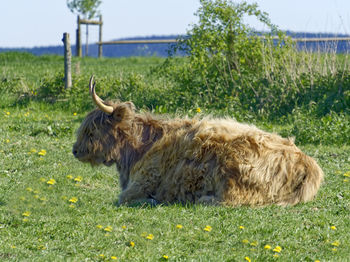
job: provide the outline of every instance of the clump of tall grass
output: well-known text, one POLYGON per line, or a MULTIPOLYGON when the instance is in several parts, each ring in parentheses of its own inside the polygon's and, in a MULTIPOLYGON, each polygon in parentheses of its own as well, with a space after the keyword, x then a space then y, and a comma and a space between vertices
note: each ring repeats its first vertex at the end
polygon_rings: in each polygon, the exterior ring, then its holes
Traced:
POLYGON ((280 86, 280 96, 271 102, 278 104, 284 103, 283 95, 287 96, 286 104, 282 108, 286 109, 282 113, 290 113, 297 108, 302 107, 309 109, 315 109, 314 112, 322 116, 332 111, 340 113, 341 112, 349 113, 350 107, 350 67, 348 54, 337 54, 335 43, 329 43, 328 51, 323 48, 321 50, 297 50, 295 43, 285 52, 283 56, 278 57, 279 61, 274 57, 272 51, 263 55, 265 71, 263 77, 267 79, 270 86, 280 86))

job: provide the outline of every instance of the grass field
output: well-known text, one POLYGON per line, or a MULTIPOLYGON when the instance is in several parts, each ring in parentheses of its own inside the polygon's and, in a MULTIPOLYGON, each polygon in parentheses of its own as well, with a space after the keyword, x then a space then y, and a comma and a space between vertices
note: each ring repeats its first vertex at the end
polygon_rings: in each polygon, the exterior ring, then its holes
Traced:
MULTIPOLYGON (((56 103, 52 104, 41 101, 31 101, 25 104, 18 104, 6 98, 7 93, 2 89, 2 99, 0 111, 0 260, 7 261, 318 261, 350 261, 350 147, 348 142, 343 145, 298 143, 302 149, 317 160, 325 173, 325 181, 315 200, 309 203, 285 208, 274 206, 259 208, 242 207, 236 208, 181 205, 150 207, 119 207, 115 205, 119 193, 118 176, 114 167, 91 167, 75 160, 71 153, 75 131, 89 109, 79 111, 72 107, 63 108, 56 103)), ((43 78, 62 71, 63 61, 61 57, 26 57, 16 54, 0 55, 0 80, 18 84, 20 89, 26 87, 35 90, 40 85, 43 78)), ((130 58, 132 59, 75 60, 74 65, 79 64, 80 73, 87 78, 92 73, 99 77, 117 78, 124 74, 136 73, 146 76, 149 68, 163 62, 158 58, 130 58)), ((256 122, 263 129, 283 131, 285 127, 270 123, 256 122)), ((90 99, 86 91, 86 100, 90 99)))

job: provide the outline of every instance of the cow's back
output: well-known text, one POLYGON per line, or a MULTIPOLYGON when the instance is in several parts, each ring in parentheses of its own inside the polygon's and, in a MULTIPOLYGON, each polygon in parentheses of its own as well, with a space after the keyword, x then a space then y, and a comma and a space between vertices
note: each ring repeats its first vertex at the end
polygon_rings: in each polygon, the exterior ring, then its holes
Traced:
POLYGON ((275 203, 283 205, 288 204, 295 204, 301 201, 308 201, 316 194, 323 177, 323 173, 314 160, 301 152, 292 141, 273 134, 262 131, 254 126, 242 124, 228 119, 205 119, 191 123, 184 128, 179 128, 172 132, 171 130, 163 135, 134 167, 130 178, 136 180, 143 179, 149 183, 149 190, 148 194, 160 202, 188 202, 195 203, 207 198, 230 205, 261 205, 275 203))

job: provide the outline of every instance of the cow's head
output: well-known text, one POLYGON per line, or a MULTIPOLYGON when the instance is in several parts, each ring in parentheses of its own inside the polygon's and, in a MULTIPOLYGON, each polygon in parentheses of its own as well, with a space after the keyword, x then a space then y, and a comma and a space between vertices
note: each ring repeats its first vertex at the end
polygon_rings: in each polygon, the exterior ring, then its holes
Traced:
POLYGON ((92 76, 89 85, 90 94, 94 102, 98 108, 89 113, 81 125, 77 132, 77 140, 73 147, 72 151, 74 156, 81 161, 85 162, 89 162, 94 165, 99 164, 112 165, 116 160, 118 158, 120 146, 122 146, 123 141, 122 141, 134 117, 134 106, 131 102, 117 103, 104 102, 101 98, 96 95, 95 90, 95 83, 92 76))

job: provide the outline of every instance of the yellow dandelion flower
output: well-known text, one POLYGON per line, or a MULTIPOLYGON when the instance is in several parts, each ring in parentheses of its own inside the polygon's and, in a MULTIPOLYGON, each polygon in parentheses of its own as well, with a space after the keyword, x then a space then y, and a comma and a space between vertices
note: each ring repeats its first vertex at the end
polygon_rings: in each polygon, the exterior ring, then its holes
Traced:
POLYGON ((74 180, 76 182, 81 182, 82 181, 82 177, 81 176, 77 176, 74 180))
POLYGON ((68 200, 68 201, 72 203, 76 203, 78 200, 78 198, 77 197, 73 197, 68 200))
POLYGON ((273 256, 274 258, 278 258, 280 256, 278 254, 274 254, 273 256))
POLYGON ((9 143, 11 141, 8 139, 6 139, 6 143, 9 143))
POLYGON ((38 248, 38 250, 45 250, 47 248, 43 245, 39 245, 38 248))
POLYGON ((12 245, 11 248, 14 249, 17 247, 14 245, 12 245))
POLYGON ((257 246, 258 244, 258 242, 256 241, 252 242, 249 244, 252 246, 257 246))
POLYGON ((333 246, 334 246, 338 247, 340 244, 341 243, 337 240, 332 243, 330 244, 333 246))
POLYGON ((247 244, 249 243, 249 240, 245 239, 244 240, 243 238, 242 243, 247 244))
POLYGON ((320 262, 320 260, 316 260, 313 262, 320 262))
POLYGON ((38 151, 36 149, 32 148, 31 147, 30 153, 36 153, 38 151))
POLYGON ((264 246, 264 249, 271 249, 271 246, 267 244, 264 246))
POLYGON ((105 258, 105 255, 104 254, 100 254, 99 257, 101 258, 105 258))
POLYGON ((104 231, 111 232, 112 232, 113 228, 110 226, 106 226, 108 227, 104 228, 104 231))
POLYGON ((34 190, 32 188, 28 187, 25 189, 29 192, 32 192, 34 190))
POLYGON ((162 258, 166 260, 170 259, 169 258, 167 255, 163 255, 162 258))
POLYGON ((332 226, 330 227, 332 230, 336 230, 336 226, 332 226))
POLYGON ((244 229, 244 226, 239 226, 240 229, 244 229))
POLYGON ((130 247, 135 247, 135 243, 132 241, 130 241, 129 244, 130 247))
POLYGON ((344 182, 349 182, 349 178, 348 180, 347 178, 342 181, 344 182))
POLYGON ((40 178, 40 182, 46 182, 46 179, 42 177, 40 178))
POLYGON ((201 109, 198 107, 197 106, 196 112, 199 113, 201 112, 201 109))
POLYGON ((208 225, 202 230, 209 232, 212 231, 212 227, 208 225))
POLYGON ((345 173, 344 174, 345 177, 350 177, 350 171, 349 171, 345 173))
POLYGON ((22 221, 24 222, 28 222, 29 221, 28 218, 23 218, 22 221))
POLYGON ((126 226, 124 225, 123 224, 122 229, 126 229, 126 226))
POLYGON ((178 229, 182 229, 184 227, 180 224, 177 224, 176 227, 178 229))
POLYGON ((7 110, 6 115, 10 115, 10 111, 9 113, 7 110))
POLYGON ((102 229, 103 227, 103 226, 99 224, 100 225, 95 226, 99 229, 102 229))
POLYGON ((56 180, 52 178, 46 182, 48 183, 46 184, 52 185, 56 184, 56 180))
POLYGON ((113 260, 117 260, 117 257, 115 256, 111 256, 112 261, 113 260))
POLYGON ((37 195, 34 195, 35 200, 36 199, 39 199, 40 198, 39 195, 35 194, 37 195))
POLYGON ((73 116, 77 116, 77 113, 75 112, 74 111, 73 116))
POLYGON ((276 252, 280 253, 282 249, 280 246, 276 246, 273 250, 275 252, 276 252))
POLYGON ((23 213, 22 212, 22 216, 28 217, 32 214, 28 211, 27 211, 23 213))
POLYGON ((251 260, 247 255, 244 259, 249 262, 251 262, 251 260))
POLYGON ((73 179, 73 176, 69 174, 69 175, 66 176, 67 179, 73 179))
POLYGON ((332 248, 332 250, 333 252, 337 252, 337 248, 332 248))
POLYGON ((152 234, 150 234, 146 236, 146 239, 151 240, 155 239, 154 238, 154 235, 152 234))
POLYGON ((39 153, 38 151, 38 155, 41 156, 45 156, 47 153, 48 152, 44 149, 42 149, 39 153))

